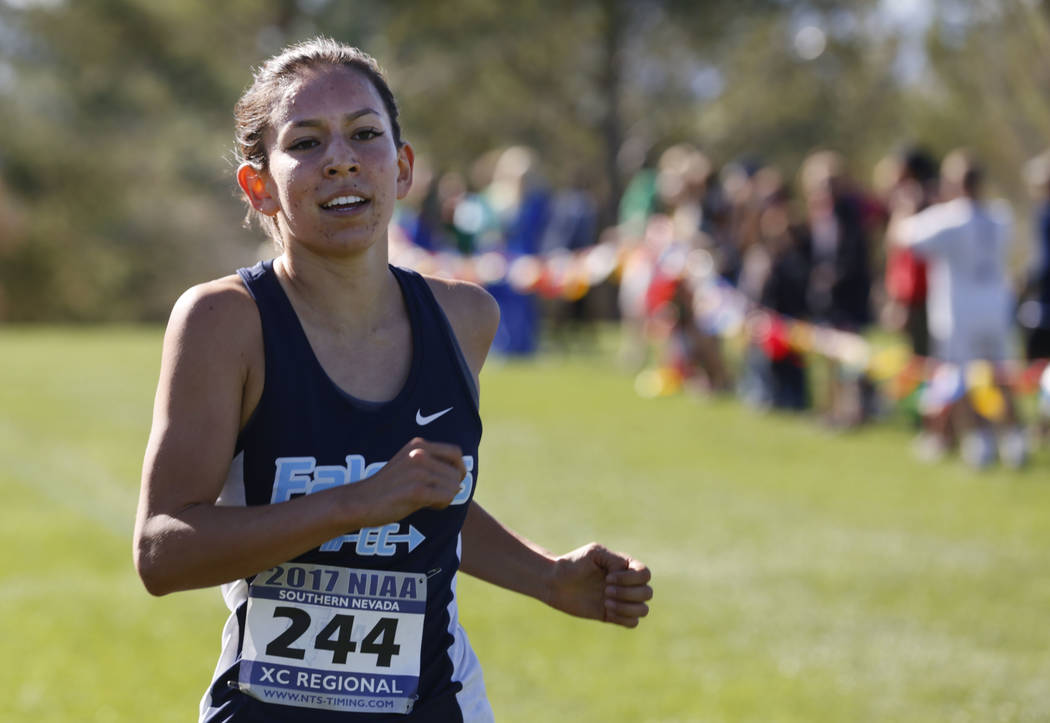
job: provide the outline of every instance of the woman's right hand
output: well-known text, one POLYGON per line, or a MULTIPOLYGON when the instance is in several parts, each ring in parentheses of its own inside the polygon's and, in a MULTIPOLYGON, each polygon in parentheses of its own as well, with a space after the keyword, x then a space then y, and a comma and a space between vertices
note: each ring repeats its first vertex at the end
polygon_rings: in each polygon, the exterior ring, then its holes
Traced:
POLYGON ((400 520, 422 508, 442 509, 447 507, 460 491, 462 482, 467 474, 460 448, 453 444, 434 442, 417 437, 408 442, 375 475, 343 488, 347 505, 347 516, 364 527, 377 526, 400 520))

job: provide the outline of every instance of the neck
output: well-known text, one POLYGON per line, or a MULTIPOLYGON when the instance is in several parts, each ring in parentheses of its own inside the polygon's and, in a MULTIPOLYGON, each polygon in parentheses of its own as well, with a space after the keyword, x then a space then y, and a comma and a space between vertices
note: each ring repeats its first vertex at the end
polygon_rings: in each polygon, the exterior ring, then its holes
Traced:
POLYGON ((400 291, 393 276, 389 273, 385 243, 377 244, 360 254, 336 258, 320 256, 302 247, 292 245, 273 263, 278 277, 300 314, 306 313, 316 323, 334 327, 373 327, 389 314, 392 309, 400 309, 400 291))
POLYGON ((978 199, 976 194, 972 192, 969 192, 964 188, 960 186, 952 186, 945 191, 942 197, 944 201, 966 200, 976 202, 978 199))

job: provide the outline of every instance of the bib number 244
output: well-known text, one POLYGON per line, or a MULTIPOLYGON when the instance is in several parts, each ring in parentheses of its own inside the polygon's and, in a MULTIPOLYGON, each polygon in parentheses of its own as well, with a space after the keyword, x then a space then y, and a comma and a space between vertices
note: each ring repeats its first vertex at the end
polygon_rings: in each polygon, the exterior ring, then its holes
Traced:
MULTIPOLYGON (((389 668, 393 657, 400 653, 400 645, 396 644, 398 620, 392 617, 380 617, 360 641, 354 639, 355 616, 337 612, 332 618, 313 638, 313 649, 331 652, 333 664, 346 665, 350 652, 376 656, 374 665, 379 668, 389 668)), ((313 624, 310 612, 301 608, 288 606, 278 606, 273 609, 273 618, 287 618, 291 622, 285 631, 278 635, 265 646, 265 655, 290 659, 303 660, 306 656, 306 648, 297 647, 313 624)))

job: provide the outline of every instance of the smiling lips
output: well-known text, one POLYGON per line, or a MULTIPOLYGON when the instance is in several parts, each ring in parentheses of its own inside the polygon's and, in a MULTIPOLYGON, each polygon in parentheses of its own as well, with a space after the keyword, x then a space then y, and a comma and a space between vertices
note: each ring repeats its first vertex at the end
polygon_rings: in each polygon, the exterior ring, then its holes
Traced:
POLYGON ((356 195, 341 195, 321 204, 321 208, 333 210, 341 210, 355 208, 367 203, 367 199, 356 195))

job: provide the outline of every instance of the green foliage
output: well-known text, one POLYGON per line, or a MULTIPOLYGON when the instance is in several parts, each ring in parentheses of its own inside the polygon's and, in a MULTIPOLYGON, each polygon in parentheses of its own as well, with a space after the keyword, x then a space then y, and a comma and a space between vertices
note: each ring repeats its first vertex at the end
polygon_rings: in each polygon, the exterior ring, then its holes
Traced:
POLYGON ((935 148, 944 151, 956 146, 970 146, 988 161, 991 179, 1011 198, 1024 198, 1024 190, 1019 170, 1024 162, 1046 148, 1050 134, 1050 106, 1046 101, 1050 91, 1050 5, 1042 0, 1012 0, 1004 3, 985 1, 973 3, 969 14, 961 17, 957 3, 941 3, 943 14, 927 36, 928 52, 938 83, 929 89, 924 103, 915 102, 915 126, 920 127, 935 148))
MULTIPOLYGON (((1050 492, 1045 449, 1027 472, 975 474, 952 462, 924 467, 910 458, 906 431, 889 426, 836 437, 797 417, 757 416, 730 401, 703 401, 684 396, 645 401, 635 396, 630 380, 597 357, 572 360, 546 356, 533 364, 491 364, 482 377, 485 428, 477 499, 504 521, 552 550, 564 551, 595 538, 647 561, 655 574, 653 612, 636 631, 625 631, 565 617, 537 603, 463 577, 460 587, 461 616, 485 668, 486 684, 499 720, 664 721, 1036 721, 1050 718, 1050 634, 1046 627, 1050 492)), ((192 718, 216 660, 225 608, 215 589, 151 599, 142 589, 131 567, 130 538, 161 339, 156 329, 9 328, 0 332, 6 379, 0 390, 0 491, 7 503, 0 541, 10 552, 0 572, 0 632, 10 664, 0 680, 0 719, 14 723, 74 721, 184 721, 192 718)))
POLYGON ((474 0, 365 2, 358 0, 179 1, 139 0, 19 1, 0 4, 0 134, 0 320, 161 320, 180 290, 254 260, 262 234, 240 228, 243 210, 232 179, 232 105, 250 79, 250 69, 288 43, 322 33, 364 47, 386 65, 402 105, 406 133, 431 169, 468 171, 478 156, 493 148, 522 143, 536 147, 552 184, 583 181, 601 197, 608 218, 625 181, 616 156, 625 139, 636 137, 656 148, 684 140, 700 145, 717 164, 745 156, 777 163, 790 178, 803 155, 818 145, 845 151, 863 181, 877 158, 904 141, 922 141, 939 152, 963 143, 983 153, 1005 193, 1022 202, 1018 166, 1045 146, 1050 129, 1048 57, 1050 21, 1045 0, 939 1, 925 42, 929 65, 919 79, 904 80, 896 68, 905 29, 883 23, 878 0, 843 3, 826 0, 708 0, 587 0, 571 3, 474 0), (827 47, 816 57, 804 60, 795 43, 804 25, 823 27, 827 47))

